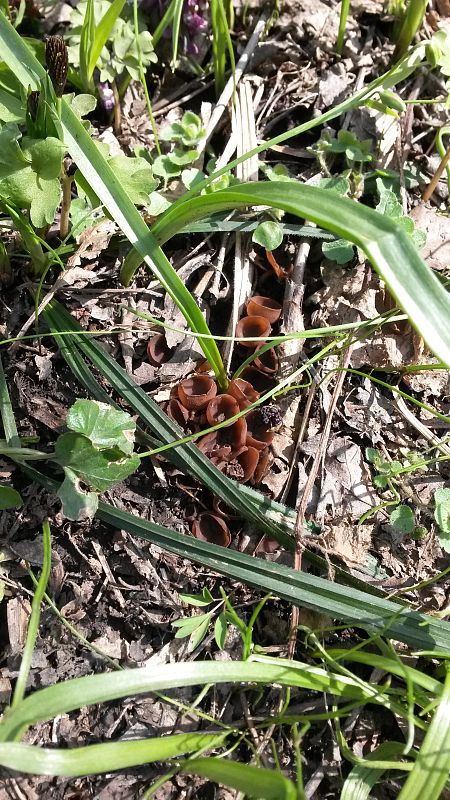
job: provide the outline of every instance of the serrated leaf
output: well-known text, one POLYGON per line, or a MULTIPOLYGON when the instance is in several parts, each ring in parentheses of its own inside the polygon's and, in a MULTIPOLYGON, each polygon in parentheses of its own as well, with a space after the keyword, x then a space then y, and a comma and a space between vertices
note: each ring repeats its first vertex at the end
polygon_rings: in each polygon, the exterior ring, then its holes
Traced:
POLYGON ((131 455, 134 447, 134 439, 136 424, 128 413, 114 408, 107 404, 92 400, 78 399, 69 410, 67 417, 67 427, 89 439, 93 446, 100 449, 111 448, 118 448, 124 455, 131 455))
POLYGON ((120 458, 123 454, 117 450, 104 450, 100 451, 94 448, 89 439, 79 433, 69 432, 58 437, 55 446, 56 457, 59 464, 64 467, 68 467, 84 482, 90 487, 100 492, 105 491, 115 484, 123 480, 131 474, 139 467, 140 461, 139 456, 120 458))
POLYGON ((341 265, 348 263, 353 260, 355 253, 354 246, 346 240, 342 239, 330 242, 322 242, 322 252, 325 257, 341 265))
POLYGON ((273 251, 280 246, 283 240, 283 234, 282 229, 278 223, 271 221, 265 221, 257 226, 252 236, 252 241, 269 251, 273 251))
POLYGON ((167 180, 171 178, 177 177, 181 172, 180 166, 176 164, 171 160, 170 156, 163 155, 156 158, 153 164, 153 173, 167 180))
POLYGON ((380 458, 380 452, 378 449, 370 447, 366 447, 368 448, 365 448, 365 456, 367 460, 371 463, 375 465, 379 462, 380 458))
POLYGON ((19 492, 11 487, 0 485, 0 510, 10 509, 19 507, 23 504, 23 500, 19 492))
POLYGON ((227 619, 225 613, 221 613, 217 618, 215 623, 214 630, 214 634, 216 643, 220 650, 223 650, 225 643, 227 632, 227 619))
POLYGON ((24 136, 21 148, 17 140, 17 125, 6 125, 0 133, 0 193, 14 203, 17 207, 30 210, 31 221, 37 229, 52 223, 60 200, 61 189, 59 179, 63 154, 65 150, 64 144, 54 137, 48 137, 44 140, 34 140, 24 136))
POLYGON ((63 511, 64 516, 71 520, 75 521, 92 520, 96 513, 98 508, 98 497, 96 493, 85 491, 81 488, 80 482, 75 472, 68 468, 64 468, 65 476, 64 480, 57 491, 57 495, 60 499, 62 503, 63 511))
POLYGON ((150 193, 157 187, 158 183, 153 176, 152 170, 147 160, 143 158, 129 157, 122 155, 118 155, 109 159, 108 162, 121 185, 135 205, 147 205, 150 193))
POLYGON ((387 487, 388 485, 388 480, 386 476, 382 475, 375 475, 373 479, 373 483, 375 487, 383 489, 387 487))
POLYGON ((390 515, 390 522, 393 527, 401 533, 407 535, 413 532, 415 525, 415 517, 413 511, 408 506, 400 505, 393 509, 390 515))

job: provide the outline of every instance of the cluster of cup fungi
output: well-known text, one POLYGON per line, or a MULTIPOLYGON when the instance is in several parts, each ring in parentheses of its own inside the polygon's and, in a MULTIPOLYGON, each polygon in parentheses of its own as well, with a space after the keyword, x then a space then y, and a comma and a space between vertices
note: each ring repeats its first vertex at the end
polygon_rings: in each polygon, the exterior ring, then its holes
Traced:
MULTIPOLYGON (((254 361, 242 372, 242 377, 235 378, 230 381, 226 392, 220 393, 216 380, 201 370, 173 386, 170 398, 165 405, 165 413, 189 435, 217 425, 235 416, 255 403, 261 395, 276 385, 275 378, 279 365, 276 351, 272 348, 259 355, 257 353, 279 319, 282 311, 281 305, 271 298, 257 295, 250 298, 246 305, 247 315, 242 317, 237 324, 235 335, 246 354, 255 353, 254 361)), ((259 484, 270 468, 271 462, 270 448, 274 435, 282 420, 278 406, 262 404, 230 423, 196 439, 197 446, 224 474, 242 483, 259 484)), ((225 546, 231 544, 231 536, 225 516, 218 503, 214 513, 204 512, 193 519, 191 530, 196 538, 225 546)), ((170 355, 164 334, 157 334, 148 341, 147 356, 151 365, 160 366, 170 355)))

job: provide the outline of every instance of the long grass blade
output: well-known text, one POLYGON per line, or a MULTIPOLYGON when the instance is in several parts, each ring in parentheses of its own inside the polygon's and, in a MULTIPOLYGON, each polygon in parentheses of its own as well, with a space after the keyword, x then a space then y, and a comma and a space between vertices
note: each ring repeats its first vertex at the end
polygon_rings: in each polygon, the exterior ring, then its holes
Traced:
POLYGON ((224 759, 210 757, 206 758, 190 759, 180 771, 192 775, 198 775, 225 786, 240 791, 250 798, 255 796, 260 800, 297 800, 298 795, 294 784, 279 772, 265 768, 256 767, 224 759))
POLYGON ((450 671, 447 667, 447 675, 439 703, 422 744, 413 768, 399 795, 399 800, 438 800, 446 784, 450 770, 450 671))
POLYGON ((444 364, 450 367, 450 328, 441 322, 450 317, 450 296, 442 284, 420 256, 410 237, 391 219, 369 208, 347 198, 342 198, 323 189, 294 183, 261 182, 245 184, 190 200, 166 211, 154 225, 153 232, 161 245, 187 225, 210 214, 248 206, 267 205, 310 220, 321 227, 353 242, 362 249, 387 285, 391 293, 430 348, 444 364))
POLYGON ((164 664, 149 664, 143 667, 81 677, 65 681, 35 692, 24 699, 13 711, 7 709, 0 725, 0 742, 13 742, 31 725, 80 708, 132 696, 175 688, 206 684, 243 683, 277 684, 328 693, 344 699, 374 702, 404 716, 405 712, 400 703, 393 700, 377 686, 373 686, 349 675, 343 675, 307 663, 273 658, 264 660, 191 662, 164 664))
POLYGON ((119 742, 112 742, 69 749, 60 748, 52 749, 14 742, 0 744, 0 762, 3 767, 27 774, 74 777, 110 772, 156 761, 161 761, 207 748, 211 749, 221 744, 224 739, 224 734, 207 734, 189 733, 150 739, 119 742))
POLYGON ((125 0, 113 0, 108 9, 96 26, 95 24, 94 37, 89 56, 88 69, 89 80, 91 78, 102 50, 109 38, 117 19, 120 15, 125 4, 125 0))

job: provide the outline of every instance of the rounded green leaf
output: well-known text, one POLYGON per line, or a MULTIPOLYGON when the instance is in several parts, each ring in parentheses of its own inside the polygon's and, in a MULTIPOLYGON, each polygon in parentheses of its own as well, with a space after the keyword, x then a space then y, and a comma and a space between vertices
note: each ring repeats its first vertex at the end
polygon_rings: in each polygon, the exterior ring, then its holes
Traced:
POLYGON ((19 507, 24 504, 21 496, 19 492, 12 488, 0 484, 0 510, 10 509, 19 507))
POLYGON ((283 233, 279 224, 272 221, 267 221, 260 224, 255 230, 252 237, 252 241, 260 245, 270 252, 280 246, 283 240, 283 233))

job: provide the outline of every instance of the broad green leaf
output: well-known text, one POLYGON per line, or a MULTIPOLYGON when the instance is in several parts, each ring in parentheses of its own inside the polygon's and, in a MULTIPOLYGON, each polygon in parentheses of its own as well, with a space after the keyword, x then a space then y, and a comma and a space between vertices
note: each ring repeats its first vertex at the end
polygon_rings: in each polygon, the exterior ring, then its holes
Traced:
POLYGON ((279 772, 260 767, 254 767, 234 761, 211 757, 205 758, 192 759, 182 768, 181 772, 200 776, 244 793, 247 798, 255 800, 297 800, 298 796, 294 784, 279 772))
POLYGON ((67 427, 76 432, 83 435, 90 440, 93 446, 99 449, 106 448, 117 448, 126 455, 131 455, 134 448, 134 439, 136 424, 129 414, 123 411, 113 408, 109 405, 93 400, 78 399, 69 410, 67 417, 67 427))
POLYGON ((19 492, 11 487, 0 485, 0 510, 10 509, 13 508, 17 508, 23 505, 23 500, 19 492))
POLYGON ((35 227, 40 228, 52 223, 60 200, 60 175, 64 146, 58 139, 49 136, 44 140, 34 140, 24 136, 20 147, 17 140, 19 133, 16 125, 6 125, 0 133, 0 194, 11 201, 17 208, 30 209, 31 221, 35 227))
POLYGON ((67 518, 74 521, 90 520, 94 518, 98 508, 98 496, 96 493, 83 490, 77 475, 71 468, 64 467, 65 478, 57 490, 57 495, 62 503, 63 515, 67 518))
POLYGON ((91 94, 82 93, 78 94, 73 93, 68 95, 63 95, 64 99, 71 105, 71 107, 80 119, 95 110, 97 103, 96 97, 91 94))
POLYGON ((135 205, 147 205, 150 193, 157 187, 158 183, 154 178, 152 170, 145 158, 128 157, 121 155, 117 155, 108 160, 109 164, 124 190, 135 205))
POLYGON ((280 226, 277 222, 269 221, 259 223, 252 236, 252 241, 269 251, 273 251, 280 246, 283 240, 283 233, 280 226))
POLYGON ((392 526, 401 533, 407 535, 413 532, 416 524, 414 514, 409 506, 399 505, 391 512, 389 519, 392 526))
POLYGON ((86 437, 80 434, 69 432, 58 437, 55 446, 55 451, 58 463, 64 467, 68 467, 84 482, 91 488, 101 492, 105 491, 116 483, 123 480, 139 468, 140 460, 137 456, 122 459, 123 454, 117 450, 97 450, 86 437))
POLYGON ((352 261, 355 255, 354 246, 349 242, 343 239, 331 242, 324 242, 322 245, 322 252, 325 257, 332 261, 334 261, 338 264, 342 265, 352 261))

